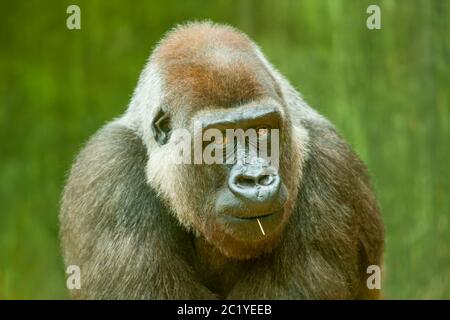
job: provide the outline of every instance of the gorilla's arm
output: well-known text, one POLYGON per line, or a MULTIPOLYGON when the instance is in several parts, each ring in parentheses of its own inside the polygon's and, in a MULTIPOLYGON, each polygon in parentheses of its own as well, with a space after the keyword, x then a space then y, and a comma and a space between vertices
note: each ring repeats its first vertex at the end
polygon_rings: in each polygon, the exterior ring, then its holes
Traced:
POLYGON ((99 131, 88 143, 77 159, 72 169, 64 192, 60 220, 62 245, 64 249, 66 265, 78 265, 81 269, 81 290, 73 290, 72 295, 79 298, 138 299, 190 299, 215 298, 210 292, 196 281, 193 272, 186 262, 191 249, 189 236, 179 227, 176 221, 163 205, 155 193, 148 185, 145 177, 146 151, 140 138, 132 131, 115 123, 111 123, 99 131))

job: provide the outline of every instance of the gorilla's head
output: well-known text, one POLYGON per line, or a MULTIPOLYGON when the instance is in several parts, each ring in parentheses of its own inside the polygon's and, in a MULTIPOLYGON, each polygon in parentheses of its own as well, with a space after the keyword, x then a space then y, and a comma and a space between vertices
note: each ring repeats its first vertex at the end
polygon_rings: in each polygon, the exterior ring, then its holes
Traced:
POLYGON ((156 49, 142 75, 130 109, 141 110, 141 129, 148 152, 147 177, 150 185, 159 193, 169 210, 173 212, 182 225, 199 237, 203 237, 227 256, 238 258, 251 258, 271 249, 277 243, 295 205, 308 136, 304 129, 291 121, 279 83, 270 66, 258 49, 247 37, 231 28, 209 24, 198 24, 191 26, 184 26, 169 34, 156 49), (180 156, 180 141, 189 142, 190 154, 181 165, 174 159, 180 156), (210 153, 214 158, 224 160, 211 163, 201 157, 210 153), (263 157, 258 149, 265 145, 268 157, 263 157), (229 150, 234 150, 236 156, 230 158, 229 150), (187 134, 191 139, 185 140, 187 134))

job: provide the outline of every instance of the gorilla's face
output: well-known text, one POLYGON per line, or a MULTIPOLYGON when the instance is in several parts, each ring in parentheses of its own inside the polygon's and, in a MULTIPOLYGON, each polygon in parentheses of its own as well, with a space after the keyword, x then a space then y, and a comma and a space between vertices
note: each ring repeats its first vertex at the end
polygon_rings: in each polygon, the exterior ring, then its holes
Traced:
POLYGON ((254 257, 273 247, 289 217, 296 197, 300 165, 293 138, 291 125, 284 112, 282 103, 273 99, 265 99, 226 109, 211 109, 199 111, 191 115, 169 115, 170 111, 160 112, 153 122, 154 134, 160 146, 150 156, 147 170, 152 184, 157 180, 158 188, 169 206, 184 226, 205 238, 227 256, 242 258, 254 257), (179 156, 180 136, 173 133, 178 128, 190 128, 182 132, 190 135, 191 157, 187 158, 189 163, 174 164, 174 154, 179 156), (214 159, 207 159, 207 155, 212 155, 214 159), (165 123, 170 117, 170 124, 165 123))
MULTIPOLYGON (((279 237, 293 209, 301 176, 302 150, 302 139, 298 138, 298 127, 293 126, 280 87, 257 54, 256 49, 246 37, 225 30, 218 35, 217 42, 204 41, 206 33, 187 44, 185 40, 186 34, 169 39, 154 55, 154 61, 158 68, 161 80, 153 83, 160 83, 164 94, 156 95, 162 97, 152 119, 153 135, 145 138, 156 143, 149 146, 147 173, 149 184, 157 190, 181 223, 198 236, 205 238, 227 256, 239 258, 251 258, 271 249, 279 237), (179 156, 180 137, 176 134, 176 130, 183 130, 193 137, 189 144, 192 152, 188 157, 190 163, 176 164, 169 160, 179 156), (227 135, 229 130, 234 132, 252 130, 256 138, 250 139, 250 148, 243 138, 239 144, 227 135), (229 145, 236 151, 234 161, 207 161, 204 156, 214 150, 213 158, 228 158, 229 145), (270 160, 252 151, 258 150, 260 142, 268 141, 270 160), (272 154, 274 133, 276 129, 275 148, 278 152, 274 159, 272 154), (226 147, 226 152, 217 151, 217 144, 226 147), (198 153, 203 161, 198 161, 198 153)), ((143 123, 145 129, 151 124, 143 123)))

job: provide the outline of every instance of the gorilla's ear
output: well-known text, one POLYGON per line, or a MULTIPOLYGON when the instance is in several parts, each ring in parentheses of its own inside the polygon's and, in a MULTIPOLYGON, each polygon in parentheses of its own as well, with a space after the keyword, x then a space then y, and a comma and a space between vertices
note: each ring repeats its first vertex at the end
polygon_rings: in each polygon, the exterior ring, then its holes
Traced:
POLYGON ((152 122, 152 129, 155 139, 159 145, 163 145, 167 143, 168 139, 170 138, 171 128, 170 117, 167 111, 160 109, 158 113, 155 117, 152 122))

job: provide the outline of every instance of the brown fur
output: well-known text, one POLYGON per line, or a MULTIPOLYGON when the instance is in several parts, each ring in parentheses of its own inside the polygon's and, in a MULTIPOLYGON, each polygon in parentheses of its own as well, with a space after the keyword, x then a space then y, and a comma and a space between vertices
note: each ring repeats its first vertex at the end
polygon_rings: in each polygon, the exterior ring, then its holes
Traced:
POLYGON ((244 35, 237 32, 233 28, 207 24, 194 24, 187 28, 180 28, 171 33, 167 37, 155 51, 153 59, 160 67, 165 84, 167 104, 173 106, 179 105, 182 109, 192 109, 197 110, 207 107, 231 107, 267 96, 277 97, 273 81, 256 56, 249 39, 244 35))

